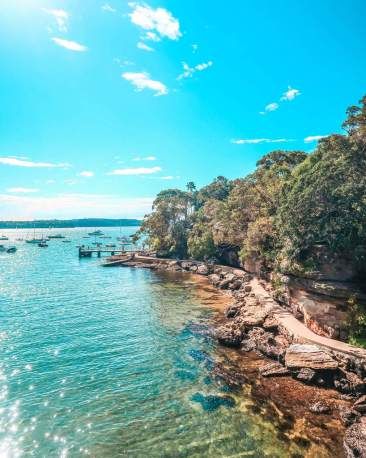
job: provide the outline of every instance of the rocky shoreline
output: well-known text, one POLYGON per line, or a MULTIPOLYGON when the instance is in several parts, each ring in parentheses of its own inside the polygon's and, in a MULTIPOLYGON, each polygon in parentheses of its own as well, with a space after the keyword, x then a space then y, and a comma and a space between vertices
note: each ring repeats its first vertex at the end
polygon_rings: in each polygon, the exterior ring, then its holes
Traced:
MULTIPOLYGON (((286 325, 285 310, 271 297, 269 285, 243 270, 224 266, 213 265, 192 261, 182 261, 136 256, 131 260, 122 264, 131 267, 141 267, 166 271, 195 273, 206 277, 211 284, 217 288, 228 292, 232 298, 232 303, 225 309, 225 315, 218 324, 213 334, 221 345, 239 350, 243 354, 254 351, 272 361, 259 367, 259 374, 264 378, 290 377, 304 384, 322 389, 335 390, 340 393, 340 398, 345 401, 338 410, 339 417, 346 429, 343 442, 345 457, 366 457, 366 352, 341 342, 325 339, 316 344, 306 336, 286 325)), ((323 397, 321 401, 316 401, 309 407, 312 413, 322 415, 330 412, 332 407, 323 397)))

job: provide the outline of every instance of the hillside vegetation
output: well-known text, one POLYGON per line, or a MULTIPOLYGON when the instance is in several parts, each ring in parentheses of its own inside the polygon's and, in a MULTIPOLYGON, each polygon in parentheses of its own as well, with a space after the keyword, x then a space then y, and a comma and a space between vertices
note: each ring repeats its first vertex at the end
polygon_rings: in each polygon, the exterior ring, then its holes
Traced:
POLYGON ((210 260, 235 265, 254 262, 264 270, 294 272, 305 272, 317 269, 319 246, 330 259, 343 259, 350 264, 358 279, 365 275, 366 253, 366 95, 357 106, 352 106, 347 111, 347 118, 343 125, 345 135, 331 135, 319 141, 317 149, 310 154, 300 151, 272 151, 257 162, 256 170, 248 176, 231 181, 220 175, 213 182, 198 190, 192 181, 187 184, 186 190, 168 189, 159 193, 154 201, 152 213, 146 216, 135 238, 146 237, 150 246, 161 256, 210 260))

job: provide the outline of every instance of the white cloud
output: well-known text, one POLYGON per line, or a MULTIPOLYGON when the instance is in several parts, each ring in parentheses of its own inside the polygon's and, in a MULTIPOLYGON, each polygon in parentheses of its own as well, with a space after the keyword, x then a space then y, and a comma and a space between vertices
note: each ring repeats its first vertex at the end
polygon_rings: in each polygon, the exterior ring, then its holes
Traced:
POLYGON ((23 167, 30 168, 66 168, 70 167, 70 165, 66 163, 61 163, 39 162, 35 162, 28 160, 22 160, 12 157, 0 157, 0 164, 6 165, 23 167))
POLYGON ((193 53, 196 53, 198 49, 198 44, 192 44, 193 53))
POLYGON ((279 108, 279 104, 275 102, 269 104, 267 104, 264 109, 264 111, 262 111, 259 113, 263 115, 269 112, 272 112, 278 109, 279 108))
POLYGON ((168 89, 165 84, 161 82, 156 80, 152 80, 149 73, 145 72, 125 72, 120 76, 126 80, 136 87, 136 91, 141 91, 145 89, 149 89, 153 91, 155 96, 160 96, 168 94, 168 89))
POLYGON ((231 140, 232 143, 237 144, 251 144, 270 143, 281 143, 294 141, 290 139, 281 138, 277 139, 259 138, 257 139, 235 139, 231 140))
POLYGON ((69 218, 89 217, 140 218, 145 214, 150 212, 154 198, 150 197, 133 197, 129 198, 116 195, 98 194, 63 193, 53 196, 36 196, 0 194, 1 219, 12 220, 29 220, 36 219, 69 218))
POLYGON ((145 43, 141 41, 137 43, 137 48, 145 51, 151 52, 155 51, 154 48, 151 47, 145 44, 145 43))
POLYGON ((158 166, 154 166, 156 167, 144 168, 146 167, 128 168, 120 169, 116 169, 109 173, 107 174, 110 175, 130 176, 143 175, 148 175, 160 172, 162 169, 158 166))
POLYGON ((158 159, 154 156, 147 156, 145 157, 137 157, 133 158, 133 161, 154 161, 158 159))
POLYGON ((327 135, 317 135, 313 136, 308 136, 304 138, 304 142, 307 143, 309 143, 320 140, 321 139, 327 137, 327 135))
POLYGON ((157 42, 161 41, 161 38, 154 32, 149 31, 141 38, 143 39, 157 42))
POLYGON ((116 13, 114 12, 118 11, 109 4, 107 3, 105 4, 100 8, 104 11, 112 13, 116 13))
MULTIPOLYGON (((301 95, 301 92, 297 89, 291 88, 289 85, 288 88, 282 95, 279 100, 280 102, 291 101, 293 100, 300 95, 301 95)), ((264 110, 259 113, 262 115, 264 115, 270 112, 274 111, 278 109, 280 105, 276 101, 265 106, 264 110)))
POLYGON ((94 177, 94 172, 90 171, 83 171, 79 173, 79 176, 89 178, 94 177))
POLYGON ((43 11, 52 16, 53 16, 56 21, 57 25, 59 31, 64 33, 68 31, 68 22, 69 16, 70 16, 68 12, 62 9, 45 9, 44 7, 43 11))
POLYGON ((39 189, 35 188, 16 187, 15 187, 14 187, 6 189, 6 192, 11 193, 35 193, 39 192, 39 189))
POLYGON ((192 77, 195 72, 205 70, 213 65, 213 61, 209 61, 206 63, 197 64, 197 65, 193 67, 190 67, 187 63, 183 62, 182 63, 184 72, 178 76, 177 79, 180 80, 180 79, 192 77))
POLYGON ((52 40, 57 45, 72 51, 81 52, 86 52, 88 48, 85 46, 74 41, 67 40, 55 37, 53 37, 52 40))
POLYGON ((130 3, 128 4, 133 10, 130 15, 131 22, 145 30, 152 31, 158 34, 162 37, 166 37, 172 40, 177 40, 181 35, 179 21, 173 17, 172 13, 163 8, 152 9, 148 4, 130 3))
POLYGON ((294 89, 289 86, 288 85, 288 89, 282 95, 280 99, 282 101, 291 101, 301 94, 301 93, 298 89, 294 89))

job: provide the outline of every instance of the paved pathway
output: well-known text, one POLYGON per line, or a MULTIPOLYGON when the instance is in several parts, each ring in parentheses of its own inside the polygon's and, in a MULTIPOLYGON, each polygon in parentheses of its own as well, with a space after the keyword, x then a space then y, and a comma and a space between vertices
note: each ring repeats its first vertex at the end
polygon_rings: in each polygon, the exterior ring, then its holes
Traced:
POLYGON ((275 307, 274 315, 278 321, 298 343, 309 343, 328 348, 328 349, 365 359, 366 361, 366 350, 347 344, 347 343, 329 338, 316 334, 308 328, 291 313, 278 305, 278 304, 263 287, 257 278, 253 278, 250 283, 252 287, 252 291, 265 302, 270 303, 275 307))

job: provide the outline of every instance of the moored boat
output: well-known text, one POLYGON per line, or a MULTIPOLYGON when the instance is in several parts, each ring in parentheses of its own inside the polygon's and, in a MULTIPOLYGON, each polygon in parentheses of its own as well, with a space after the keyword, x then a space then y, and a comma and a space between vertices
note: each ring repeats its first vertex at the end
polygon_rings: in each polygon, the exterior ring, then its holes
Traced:
POLYGON ((96 230, 87 234, 90 236, 102 236, 105 234, 100 230, 96 230))
POLYGON ((15 246, 11 246, 7 248, 6 251, 8 253, 14 253, 18 250, 17 249, 15 246))
POLYGON ((3 235, 1 235, 0 238, 1 241, 9 240, 9 238, 7 236, 3 235))
POLYGON ((66 237, 64 236, 63 235, 58 233, 59 234, 56 234, 48 235, 48 238, 51 239, 63 239, 66 237))

